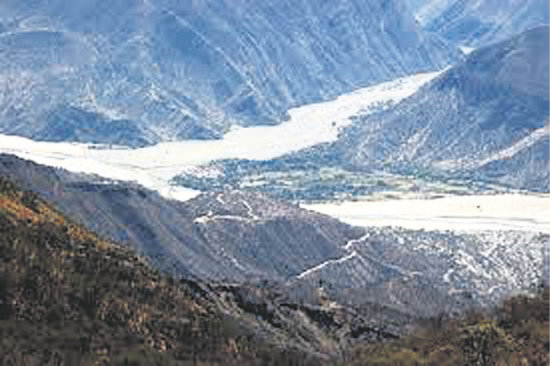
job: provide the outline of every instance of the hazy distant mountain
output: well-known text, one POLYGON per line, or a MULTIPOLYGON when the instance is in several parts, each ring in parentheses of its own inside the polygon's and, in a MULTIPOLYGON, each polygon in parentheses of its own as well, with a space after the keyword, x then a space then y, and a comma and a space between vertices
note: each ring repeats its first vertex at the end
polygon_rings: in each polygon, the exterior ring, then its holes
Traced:
POLYGON ((426 30, 437 33, 449 41, 468 46, 477 47, 500 41, 540 25, 549 24, 549 0, 428 0, 417 12, 417 17, 426 30))
POLYGON ((427 4, 430 0, 406 0, 406 2, 411 10, 413 11, 417 11, 427 4))
POLYGON ((37 139, 112 143, 140 146, 164 140, 218 137, 233 123, 246 124, 274 123, 282 118, 289 107, 325 99, 356 88, 423 70, 440 68, 453 58, 444 43, 420 30, 403 0, 344 1, 230 1, 118 0, 106 2, 97 0, 55 1, 29 1, 5 0, 0 5, 0 132, 27 136, 37 139))
POLYGON ((344 156, 342 160, 359 169, 393 169, 409 172, 427 172, 446 175, 473 176, 479 179, 495 181, 519 188, 548 191, 549 183, 548 119, 549 113, 549 27, 539 27, 496 45, 480 49, 471 54, 464 62, 452 68, 398 105, 378 114, 359 120, 343 134, 338 144, 344 156))

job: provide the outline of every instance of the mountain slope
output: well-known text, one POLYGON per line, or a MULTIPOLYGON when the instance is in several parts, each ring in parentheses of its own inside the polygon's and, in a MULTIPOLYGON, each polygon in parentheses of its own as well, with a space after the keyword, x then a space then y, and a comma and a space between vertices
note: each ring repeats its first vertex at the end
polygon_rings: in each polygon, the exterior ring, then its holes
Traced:
POLYGON ((175 270, 179 274, 189 274, 203 278, 242 280, 252 277, 259 279, 284 280, 329 257, 337 257, 343 253, 341 248, 347 241, 361 236, 362 230, 353 228, 327 216, 303 210, 294 205, 273 200, 262 194, 235 192, 226 192, 214 194, 204 194, 188 202, 169 201, 152 192, 131 184, 105 181, 97 177, 74 174, 41 166, 5 155, 0 158, 0 173, 10 177, 23 186, 38 192, 65 212, 99 233, 122 242, 129 242, 163 268, 175 270))
POLYGON ((376 365, 380 366, 403 365, 471 365, 480 363, 499 365, 518 365, 522 364, 545 365, 550 361, 548 347, 550 342, 549 317, 548 311, 549 303, 549 292, 546 286, 534 297, 516 296, 507 300, 494 311, 483 313, 474 313, 460 319, 446 320, 441 317, 435 319, 409 337, 393 342, 365 345, 356 348, 350 365, 376 365))
MULTIPOLYGON (((378 327, 368 327, 371 321, 332 303, 313 307, 290 302, 281 303, 285 297, 260 287, 242 288, 232 285, 209 285, 188 281, 177 282, 152 270, 146 262, 128 250, 98 237, 61 215, 32 192, 20 190, 8 180, 0 176, 0 333, 0 363, 12 365, 96 364, 125 365, 227 365, 290 364, 294 365, 349 364, 397 364, 405 357, 405 364, 426 360, 455 364, 457 359, 469 364, 478 359, 494 360, 523 358, 537 364, 547 363, 548 327, 548 291, 536 298, 516 297, 504 303, 494 319, 479 314, 462 320, 443 323, 447 316, 442 315, 411 336, 396 341, 373 344, 373 340, 396 336, 378 327), (325 349, 336 328, 344 358, 318 358, 318 351, 325 349), (367 333, 377 336, 350 353, 349 341, 367 333), (302 340, 314 347, 308 352, 294 350, 293 343, 302 340), (490 348, 478 347, 478 343, 490 344, 490 348)), ((383 319, 386 326, 396 318, 383 319)))
POLYGON ((508 231, 471 234, 430 231, 413 231, 394 228, 354 228, 329 217, 278 201, 261 194, 235 191, 206 194, 184 203, 161 199, 158 195, 135 185, 102 180, 98 177, 79 175, 41 166, 10 156, 0 156, 0 174, 10 177, 27 189, 36 191, 88 226, 110 237, 121 238, 150 258, 154 264, 179 276, 219 280, 226 279, 237 284, 250 283, 252 287, 268 285, 282 288, 281 293, 291 294, 282 303, 304 298, 328 296, 327 303, 344 304, 366 315, 368 319, 385 319, 394 323, 385 332, 395 335, 403 325, 418 317, 428 317, 442 312, 459 312, 471 306, 494 304, 514 290, 529 291, 540 281, 548 266, 544 250, 548 235, 508 231))
POLYGON ((439 40, 419 30, 402 0, 370 1, 345 0, 334 3, 319 1, 197 1, 149 0, 115 1, 106 5, 101 1, 73 1, 70 6, 61 0, 24 2, 11 0, 0 3, 0 22, 4 31, 0 35, 1 94, 0 103, 0 131, 45 140, 65 140, 142 146, 166 140, 217 138, 233 124, 260 124, 280 121, 290 107, 327 99, 359 87, 429 69, 439 69, 454 57, 439 40), (71 127, 59 133, 60 122, 71 127))
POLYGON ((313 284, 320 282, 333 297, 354 303, 364 303, 380 301, 385 305, 402 312, 411 311, 426 318, 442 312, 451 314, 479 304, 486 306, 495 305, 513 291, 532 291, 544 281, 544 274, 549 265, 547 257, 547 241, 550 237, 545 234, 508 231, 486 231, 469 234, 449 231, 417 231, 395 228, 369 228, 367 233, 360 239, 351 241, 345 246, 346 254, 335 260, 327 261, 300 274, 299 278, 313 284))
POLYGON ((101 363, 116 365, 185 365, 201 363, 214 364, 257 364, 267 359, 273 362, 307 364, 310 356, 293 350, 291 346, 282 351, 251 337, 251 329, 237 318, 224 314, 197 283, 185 281, 178 282, 160 275, 143 260, 127 249, 99 238, 63 216, 31 192, 22 192, 3 176, 0 180, 0 333, 0 363, 8 365, 42 365, 65 364, 94 365, 101 363))
POLYGON ((418 10, 417 17, 427 31, 436 33, 451 42, 462 46, 479 47, 500 41, 535 27, 549 24, 549 5, 547 0, 509 0, 487 1, 465 0, 430 0, 418 10))
POLYGON ((256 284, 252 286, 217 282, 178 280, 160 273, 152 267, 147 258, 139 257, 130 249, 97 236, 63 215, 31 191, 22 191, 6 178, 0 177, 0 324, 0 363, 18 365, 40 365, 67 364, 94 365, 99 362, 114 365, 193 365, 197 364, 224 365, 292 364, 303 365, 334 364, 346 348, 365 339, 376 340, 396 337, 405 330, 399 327, 416 320, 389 309, 371 308, 367 314, 351 307, 334 307, 313 291, 256 284))
POLYGON ((549 181, 547 165, 550 159, 547 151, 549 104, 549 61, 548 57, 549 27, 540 27, 498 44, 475 51, 462 63, 452 68, 422 88, 408 99, 386 111, 358 121, 342 135, 337 147, 343 151, 342 161, 349 161, 351 167, 363 169, 389 168, 407 172, 429 172, 433 174, 468 176, 474 175, 480 179, 509 184, 513 187, 544 191, 548 191, 549 181))

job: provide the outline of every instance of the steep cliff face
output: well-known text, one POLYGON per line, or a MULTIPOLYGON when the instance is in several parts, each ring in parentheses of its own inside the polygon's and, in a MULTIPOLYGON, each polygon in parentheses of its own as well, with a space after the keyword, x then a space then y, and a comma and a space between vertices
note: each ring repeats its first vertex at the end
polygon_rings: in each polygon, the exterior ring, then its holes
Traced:
POLYGON ((401 0, 363 2, 355 0, 332 2, 318 1, 181 1, 164 0, 152 2, 145 0, 103 2, 99 1, 35 1, 31 3, 8 0, 0 4, 0 58, 2 87, 0 101, 0 131, 47 140, 68 140, 141 146, 164 140, 219 137, 234 122, 245 125, 280 122, 289 107, 322 100, 356 88, 422 70, 441 68, 453 57, 442 42, 420 31, 410 11, 401 0), (61 121, 68 126, 66 131, 58 132, 61 121))
POLYGON ((549 27, 540 27, 498 44, 475 51, 466 60, 421 89, 413 96, 385 112, 365 118, 349 129, 340 140, 340 146, 345 152, 345 160, 360 168, 392 167, 403 171, 428 170, 443 174, 474 175, 480 179, 496 180, 514 187, 548 191, 548 152, 544 149, 549 138, 548 121, 549 112, 548 57, 549 27))
POLYGON ((477 47, 504 40, 529 29, 549 23, 549 3, 545 0, 489 0, 485 1, 467 0, 431 0, 419 8, 417 12, 417 17, 426 30, 436 33, 451 42, 455 42, 459 45, 477 47))

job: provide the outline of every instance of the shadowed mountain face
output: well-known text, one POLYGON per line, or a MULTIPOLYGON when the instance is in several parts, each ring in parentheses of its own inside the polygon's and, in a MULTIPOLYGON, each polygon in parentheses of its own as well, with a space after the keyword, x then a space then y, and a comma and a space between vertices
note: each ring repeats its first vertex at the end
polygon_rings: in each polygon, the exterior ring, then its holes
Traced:
POLYGON ((547 236, 534 233, 494 232, 468 235, 459 233, 414 231, 394 229, 354 228, 331 218, 259 194, 236 191, 206 194, 185 202, 168 201, 136 185, 104 181, 96 177, 74 174, 37 165, 4 154, 0 159, 0 174, 8 176, 26 188, 38 192, 65 212, 101 234, 130 243, 162 269, 184 276, 258 284, 263 281, 285 287, 281 291, 291 298, 302 298, 313 291, 319 297, 319 290, 328 298, 355 308, 367 307, 380 320, 390 313, 400 314, 398 323, 406 322, 407 317, 432 316, 441 312, 460 311, 469 306, 494 304, 514 290, 530 290, 540 282, 542 271, 547 268, 543 253, 547 236))
POLYGON ((335 2, 315 1, 175 1, 171 0, 93 1, 39 1, 25 2, 9 0, 0 3, 0 64, 2 68, 0 98, 0 132, 47 140, 64 140, 141 146, 165 140, 219 137, 233 123, 246 125, 278 122, 289 107, 326 99, 359 87, 419 71, 443 67, 452 57, 443 43, 419 30, 402 0, 364 2, 353 0, 335 2), (60 130, 61 123, 67 130, 60 130))
POLYGON ((486 0, 482 1, 470 0, 430 0, 417 11, 417 17, 423 25, 426 30, 436 33, 451 42, 466 46, 479 47, 500 41, 535 27, 549 24, 549 4, 547 0, 486 0))
POLYGON ((501 43, 474 52, 462 63, 451 69, 406 100, 384 112, 369 117, 359 121, 341 136, 338 147, 344 151, 344 161, 349 161, 353 167, 362 169, 377 168, 397 169, 403 172, 426 171, 443 175, 474 176, 480 179, 502 183, 518 188, 547 191, 549 184, 548 165, 549 159, 548 144, 549 88, 548 59, 549 27, 540 27, 501 43))

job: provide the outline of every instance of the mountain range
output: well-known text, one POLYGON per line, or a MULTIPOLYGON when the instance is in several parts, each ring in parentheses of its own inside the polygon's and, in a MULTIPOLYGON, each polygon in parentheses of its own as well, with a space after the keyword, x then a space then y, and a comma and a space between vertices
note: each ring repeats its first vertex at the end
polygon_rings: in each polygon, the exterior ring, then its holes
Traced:
POLYGON ((244 364, 291 365, 547 364, 550 252, 546 203, 550 189, 550 30, 548 0, 207 0, 31 0, 0 1, 0 284, 0 364, 21 365, 97 364, 150 365, 244 364), (503 191, 517 206, 499 208, 503 191))
POLYGON ((488 0, 484 1, 470 0, 429 0, 416 5, 416 17, 426 31, 435 33, 453 44, 475 48, 499 42, 525 31, 536 27, 549 24, 549 2, 545 0, 500 0, 496 1, 488 0))
POLYGON ((354 117, 350 126, 343 128, 335 142, 322 144, 267 161, 232 160, 214 161, 202 167, 206 171, 211 170, 224 172, 219 177, 195 176, 191 173, 184 173, 173 179, 175 183, 197 189, 208 189, 226 186, 241 188, 254 181, 253 187, 287 199, 302 200, 316 200, 337 197, 340 193, 356 196, 392 189, 395 181, 388 173, 403 177, 414 177, 417 186, 438 181, 453 190, 458 182, 472 191, 516 190, 548 192, 550 188, 549 157, 550 128, 549 123, 549 26, 542 26, 527 31, 508 40, 478 49, 400 102, 377 112, 354 117), (280 183, 275 177, 285 177, 285 184, 280 183))
POLYGON ((391 168, 403 171, 422 170, 444 175, 474 176, 481 180, 490 180, 514 187, 532 190, 547 191, 550 184, 548 169, 549 155, 548 151, 549 81, 549 28, 545 26, 533 29, 506 41, 474 51, 465 61, 449 70, 398 105, 387 110, 358 121, 341 136, 338 148, 344 151, 342 160, 347 161, 355 168, 391 168))
POLYGON ((290 107, 328 99, 357 88, 421 71, 439 69, 458 56, 442 40, 421 30, 402 0, 379 0, 366 2, 350 0, 328 3, 324 1, 205 1, 141 0, 109 2, 82 0, 67 3, 61 0, 24 2, 8 0, 0 3, 0 64, 1 68, 0 132, 51 141, 75 141, 139 147, 163 141, 218 138, 233 125, 273 124, 282 121, 290 107))

